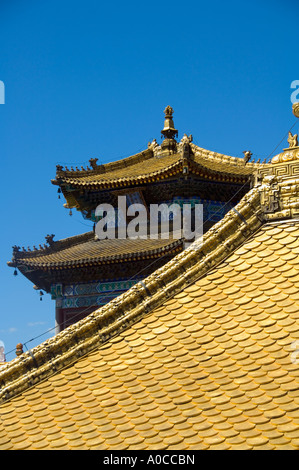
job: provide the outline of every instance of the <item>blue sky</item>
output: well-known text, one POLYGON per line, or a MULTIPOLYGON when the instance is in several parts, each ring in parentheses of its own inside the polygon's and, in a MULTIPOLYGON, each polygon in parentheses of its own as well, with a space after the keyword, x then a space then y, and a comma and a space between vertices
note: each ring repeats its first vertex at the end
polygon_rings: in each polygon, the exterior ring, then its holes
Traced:
MULTIPOLYGON (((54 232, 56 240, 88 231, 91 227, 77 212, 70 218, 51 181, 55 176, 56 164, 85 166, 90 158, 96 157, 103 163, 131 155, 146 148, 148 142, 154 138, 159 142, 164 117, 163 110, 169 103, 174 109, 174 121, 181 139, 183 133, 192 134, 195 143, 208 149, 235 156, 242 156, 243 150, 251 150, 256 158, 264 159, 270 155, 295 121, 291 108, 291 83, 299 78, 298 16, 299 4, 296 0, 207 1, 137 2, 110 2, 66 0, 38 0, 1 0, 0 5, 0 79, 5 85, 5 104, 0 106, 1 188, 2 215, 0 253, 0 275, 1 297, 0 338, 5 344, 6 353, 14 349, 18 342, 26 342, 29 349, 53 334, 43 332, 54 327, 54 303, 47 294, 41 303, 31 283, 21 275, 13 277, 13 269, 7 267, 6 262, 11 259, 13 245, 30 246, 42 244, 46 235, 54 232)), ((277 148, 276 154, 287 145, 286 141, 277 148)), ((16 355, 12 353, 6 356, 9 361, 16 355)))

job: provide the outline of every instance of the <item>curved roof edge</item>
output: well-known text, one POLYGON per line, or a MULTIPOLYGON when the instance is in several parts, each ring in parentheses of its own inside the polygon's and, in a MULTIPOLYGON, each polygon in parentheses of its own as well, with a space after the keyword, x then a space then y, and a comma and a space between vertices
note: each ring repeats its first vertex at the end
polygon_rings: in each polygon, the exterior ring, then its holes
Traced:
POLYGON ((56 166, 57 173, 56 174, 56 179, 52 180, 52 183, 57 185, 59 184, 57 180, 62 177, 71 177, 69 176, 78 177, 102 174, 111 171, 113 171, 128 167, 145 160, 152 158, 153 154, 153 150, 149 148, 131 156, 108 163, 97 165, 98 158, 94 158, 89 160, 91 164, 91 168, 88 167, 79 169, 78 167, 69 169, 67 166, 64 167, 60 165, 56 166))
MULTIPOLYGON (((177 160, 169 162, 167 157, 156 155, 151 147, 139 153, 113 162, 97 165, 96 159, 91 159, 93 166, 92 168, 70 169, 57 165, 56 179, 51 180, 54 185, 59 185, 64 182, 81 185, 80 180, 84 181, 88 177, 89 184, 94 184, 99 183, 101 179, 101 174, 104 177, 103 182, 113 181, 119 179, 119 175, 115 176, 112 174, 120 170, 127 169, 134 166, 149 160, 160 161, 159 168, 156 170, 153 168, 150 174, 158 174, 179 162, 177 160), (108 174, 111 174, 111 178, 107 179, 108 174), (160 166, 165 160, 165 166, 160 166), (95 177, 94 182, 89 178, 95 177)), ((207 163, 210 169, 210 162, 215 166, 217 171, 228 173, 235 173, 237 168, 240 174, 249 175, 262 166, 268 165, 265 163, 245 161, 246 159, 230 156, 202 148, 190 142, 183 142, 183 140, 177 144, 177 151, 167 156, 169 157, 183 154, 183 145, 190 146, 190 150, 195 156, 200 158, 199 164, 207 163)))

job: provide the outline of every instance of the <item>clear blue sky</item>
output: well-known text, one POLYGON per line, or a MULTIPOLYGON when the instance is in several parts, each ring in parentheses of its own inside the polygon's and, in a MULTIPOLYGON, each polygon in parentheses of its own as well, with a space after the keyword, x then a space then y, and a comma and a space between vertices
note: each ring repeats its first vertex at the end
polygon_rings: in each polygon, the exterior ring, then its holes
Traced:
MULTIPOLYGON (((131 155, 147 147, 147 142, 155 137, 159 143, 164 116, 163 110, 169 103, 174 109, 174 122, 179 131, 179 139, 185 133, 193 135, 195 143, 208 149, 235 156, 242 156, 242 150, 251 150, 256 158, 264 159, 271 153, 296 120, 291 111, 291 82, 299 79, 298 0, 205 1, 165 2, 116 1, 112 2, 56 0, 2 0, 0 4, 0 79, 5 85, 5 104, 0 106, 1 196, 2 211, 0 266, 1 305, 0 336, 8 353, 19 342, 26 342, 54 326, 54 303, 47 294, 41 303, 29 280, 20 275, 13 277, 13 269, 7 267, 6 262, 11 259, 13 245, 27 246, 40 245, 48 233, 54 233, 56 240, 88 231, 90 227, 77 212, 71 218, 50 181, 55 176, 56 164, 85 166, 90 158, 97 157, 103 163, 131 155)), ((47 334, 29 343, 28 348, 35 346, 51 335, 47 334)))

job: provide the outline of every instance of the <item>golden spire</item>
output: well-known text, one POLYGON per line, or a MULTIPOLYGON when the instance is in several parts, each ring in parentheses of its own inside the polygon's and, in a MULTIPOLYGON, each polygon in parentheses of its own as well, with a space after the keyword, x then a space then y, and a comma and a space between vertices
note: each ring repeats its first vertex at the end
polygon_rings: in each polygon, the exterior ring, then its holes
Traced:
POLYGON ((164 128, 161 132, 165 139, 173 139, 178 136, 178 130, 174 128, 174 124, 172 116, 174 111, 172 107, 171 106, 167 106, 164 111, 165 115, 164 128))
POLYGON ((177 143, 175 139, 178 135, 177 129, 175 129, 172 116, 173 114, 173 109, 171 106, 167 106, 164 111, 165 115, 164 127, 161 133, 164 138, 161 144, 162 154, 165 155, 169 155, 177 152, 177 143))

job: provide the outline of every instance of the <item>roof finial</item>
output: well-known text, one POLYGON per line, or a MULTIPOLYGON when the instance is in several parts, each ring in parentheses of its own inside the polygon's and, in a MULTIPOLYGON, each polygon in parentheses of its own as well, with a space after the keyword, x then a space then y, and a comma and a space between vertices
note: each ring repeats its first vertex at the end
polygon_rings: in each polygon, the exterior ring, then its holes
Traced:
MULTIPOLYGON (((271 163, 274 164, 290 162, 298 161, 299 157, 299 149, 298 134, 292 134, 291 129, 295 126, 293 125, 288 133, 288 141, 289 147, 284 149, 281 153, 277 155, 272 158, 271 163)), ((295 102, 297 103, 293 103, 292 108, 293 114, 299 119, 299 102, 295 102)))
POLYGON ((164 127, 161 133, 164 138, 163 142, 161 143, 162 155, 169 155, 177 152, 177 143, 175 139, 178 135, 177 129, 175 129, 172 116, 173 114, 173 109, 171 106, 167 106, 164 111, 165 115, 164 127))
POLYGON ((245 164, 248 163, 252 156, 253 155, 251 151, 243 151, 244 156, 244 160, 245 164))
POLYGON ((48 233, 46 237, 45 236, 46 241, 50 247, 54 242, 54 239, 55 235, 53 234, 49 235, 48 233))
POLYGON ((18 343, 16 346, 16 355, 19 356, 22 354, 23 354, 23 345, 22 343, 18 343))
POLYGON ((289 148, 299 147, 298 146, 298 134, 293 135, 291 131, 290 130, 288 134, 288 138, 289 148))
POLYGON ((174 128, 174 124, 172 116, 174 111, 172 107, 168 105, 165 109, 164 111, 165 115, 164 128, 161 132, 165 139, 173 139, 178 136, 178 130, 174 128))

